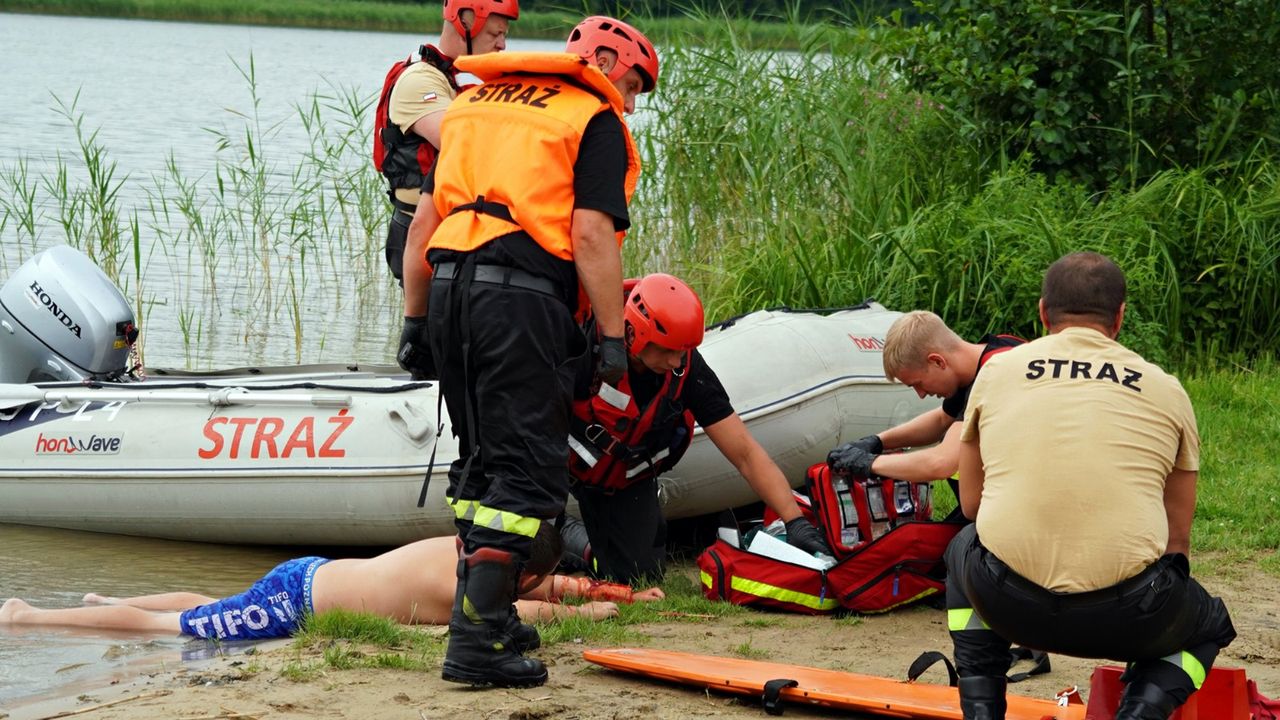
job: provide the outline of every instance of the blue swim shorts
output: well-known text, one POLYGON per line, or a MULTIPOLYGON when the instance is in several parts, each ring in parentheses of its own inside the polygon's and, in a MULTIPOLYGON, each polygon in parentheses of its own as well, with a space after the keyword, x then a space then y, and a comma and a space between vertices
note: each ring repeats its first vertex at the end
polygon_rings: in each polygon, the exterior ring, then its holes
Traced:
POLYGON ((312 612, 312 582, 316 569, 329 559, 312 556, 285 561, 277 566, 243 593, 184 611, 179 618, 182 633, 199 637, 236 640, 288 637, 298 628, 304 615, 312 612))

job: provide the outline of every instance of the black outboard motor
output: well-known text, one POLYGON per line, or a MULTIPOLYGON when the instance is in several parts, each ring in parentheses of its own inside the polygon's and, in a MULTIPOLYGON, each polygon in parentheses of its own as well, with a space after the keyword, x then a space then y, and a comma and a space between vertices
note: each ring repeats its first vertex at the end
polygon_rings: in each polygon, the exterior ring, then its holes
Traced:
POLYGON ((36 254, 21 266, 0 289, 0 383, 28 383, 52 381, 127 380, 130 349, 138 336, 134 314, 122 293, 100 269, 80 251, 64 245, 52 247, 36 254))

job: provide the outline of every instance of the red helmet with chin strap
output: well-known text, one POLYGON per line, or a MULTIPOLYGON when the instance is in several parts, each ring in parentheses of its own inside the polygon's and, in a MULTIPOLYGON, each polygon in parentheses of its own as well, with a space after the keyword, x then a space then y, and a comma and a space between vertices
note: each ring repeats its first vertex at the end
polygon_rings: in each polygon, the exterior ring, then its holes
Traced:
POLYGON ((464 39, 470 39, 476 37, 484 27, 490 14, 502 15, 513 20, 518 19, 519 11, 518 0, 444 0, 443 11, 443 20, 451 24, 464 39), (468 28, 461 18, 462 10, 473 10, 474 18, 468 28))
POLYGON ((617 53, 618 60, 607 79, 615 82, 634 66, 639 71, 643 81, 643 93, 654 89, 658 80, 659 68, 658 56, 652 43, 638 30, 625 22, 604 16, 593 16, 585 19, 572 30, 566 45, 566 52, 576 54, 588 60, 592 59, 599 48, 604 47, 617 53))
POLYGON ((670 350, 688 351, 697 347, 704 337, 704 310, 698 295, 684 282, 669 274, 655 272, 637 281, 628 280, 623 286, 632 285, 624 306, 628 352, 637 356, 649 342, 670 350))

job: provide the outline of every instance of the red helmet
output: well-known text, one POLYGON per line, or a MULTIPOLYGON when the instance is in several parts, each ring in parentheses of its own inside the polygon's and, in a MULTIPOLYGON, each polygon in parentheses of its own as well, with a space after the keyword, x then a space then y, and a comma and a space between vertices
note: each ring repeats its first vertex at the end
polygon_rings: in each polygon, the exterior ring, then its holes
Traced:
POLYGON ((627 23, 606 16, 593 16, 585 19, 572 30, 566 45, 566 51, 591 60, 599 48, 604 47, 617 53, 619 60, 608 77, 610 81, 617 81, 633 66, 640 72, 643 82, 642 92, 649 92, 656 86, 659 70, 658 56, 652 43, 639 31, 627 23))
POLYGON ((444 0, 443 11, 443 20, 452 24, 462 38, 468 39, 476 37, 482 31, 490 14, 498 14, 509 18, 513 20, 518 19, 519 11, 518 0, 444 0), (462 21, 460 17, 462 10, 473 10, 475 16, 469 29, 462 21))
POLYGON ((633 284, 626 299, 624 309, 629 353, 637 356, 649 342, 670 350, 688 351, 698 347, 704 336, 704 313, 702 304, 696 293, 680 279, 665 273, 649 274, 633 284))

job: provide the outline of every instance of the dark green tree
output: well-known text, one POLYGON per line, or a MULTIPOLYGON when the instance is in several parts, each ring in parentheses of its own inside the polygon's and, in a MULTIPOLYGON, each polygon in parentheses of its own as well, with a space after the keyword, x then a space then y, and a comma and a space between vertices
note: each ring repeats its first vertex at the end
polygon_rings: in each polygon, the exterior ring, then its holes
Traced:
POLYGON ((1164 168, 1230 163, 1255 151, 1274 152, 1280 145, 1280 7, 1274 0, 918 0, 914 4, 927 20, 909 29, 898 55, 901 70, 912 87, 931 93, 968 122, 967 130, 988 145, 1016 156, 1028 151, 1037 170, 1100 187, 1120 182, 1130 186, 1164 168))

